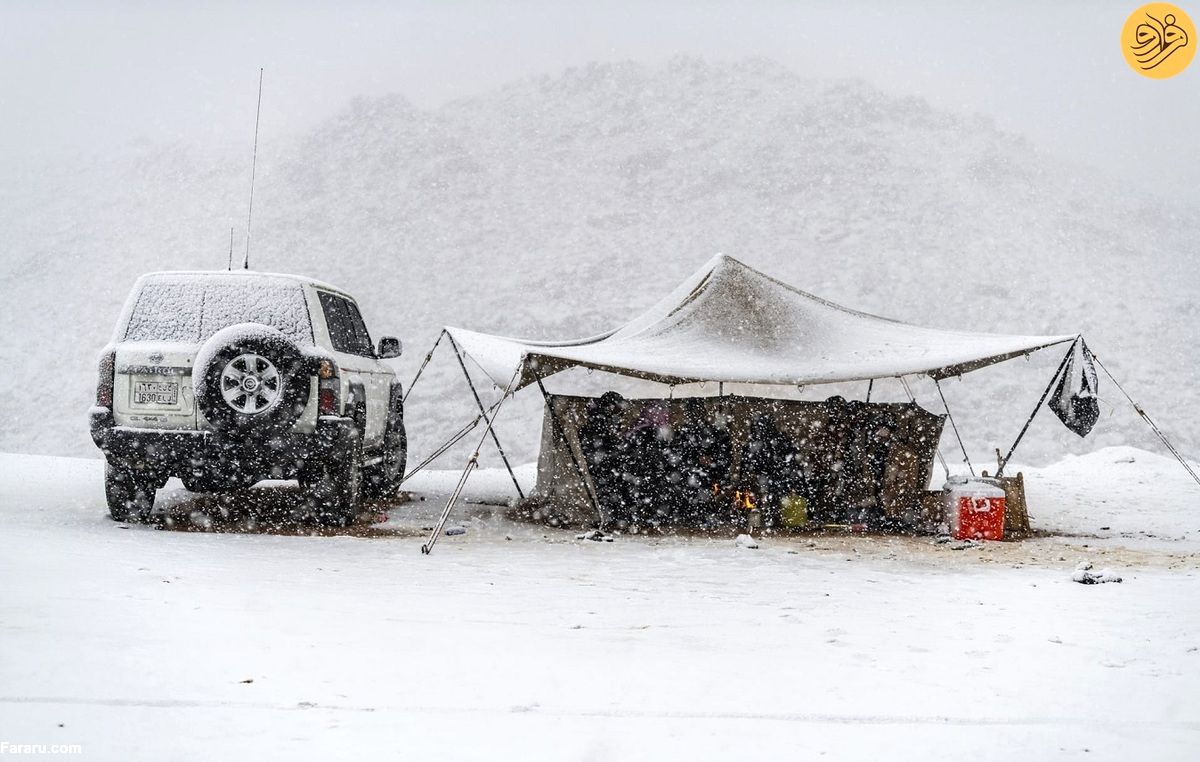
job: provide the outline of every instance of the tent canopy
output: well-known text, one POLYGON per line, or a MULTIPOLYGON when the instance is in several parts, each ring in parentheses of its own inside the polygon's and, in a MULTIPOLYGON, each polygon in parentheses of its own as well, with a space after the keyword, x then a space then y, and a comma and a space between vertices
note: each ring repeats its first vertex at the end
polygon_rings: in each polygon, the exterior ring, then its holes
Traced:
POLYGON ((590 368, 671 384, 707 381, 778 385, 804 385, 925 374, 937 379, 955 376, 1050 346, 1073 341, 1077 335, 1043 336, 1007 335, 925 328, 852 310, 791 287, 728 256, 719 254, 653 307, 620 328, 591 338, 564 342, 525 341, 450 327, 445 329, 454 341, 501 388, 517 377, 514 390, 535 381, 534 368, 541 378, 572 367, 590 368))

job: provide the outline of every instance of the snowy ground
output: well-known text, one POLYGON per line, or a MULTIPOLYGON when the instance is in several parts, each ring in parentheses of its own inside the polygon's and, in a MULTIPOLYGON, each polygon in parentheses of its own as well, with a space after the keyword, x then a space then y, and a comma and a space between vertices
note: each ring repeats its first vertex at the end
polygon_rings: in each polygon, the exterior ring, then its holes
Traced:
MULTIPOLYGON (((0 743, 82 744, 85 758, 474 759, 963 759, 1195 759, 1200 726, 1200 490, 1175 463, 1135 449, 1112 448, 1027 473, 1034 524, 1050 536, 957 550, 921 538, 805 537, 765 539, 758 550, 736 548, 730 539, 622 537, 610 544, 575 540, 572 533, 510 522, 489 506, 471 504, 455 520, 467 534, 443 539, 430 557, 417 549, 453 475, 435 472, 414 486, 421 500, 389 507, 389 519, 364 537, 160 531, 114 524, 104 516, 99 461, 0 455, 0 743), (1084 586, 1069 581, 1072 568, 1086 558, 1124 574, 1124 583, 1084 586)), ((471 486, 476 501, 505 495, 504 473, 481 472, 471 486)), ((164 501, 181 515, 210 504, 177 491, 164 501)), ((295 495, 285 486, 271 494, 285 503, 295 495)))

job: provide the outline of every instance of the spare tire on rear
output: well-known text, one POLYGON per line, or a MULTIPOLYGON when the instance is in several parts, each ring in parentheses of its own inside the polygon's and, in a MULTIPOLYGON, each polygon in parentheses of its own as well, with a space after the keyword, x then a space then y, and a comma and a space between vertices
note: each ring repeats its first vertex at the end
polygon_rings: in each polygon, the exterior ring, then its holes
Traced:
POLYGON ((214 334, 199 350, 193 368, 192 379, 196 404, 214 429, 230 435, 241 437, 282 432, 293 426, 307 405, 310 397, 310 378, 314 372, 312 360, 304 355, 294 343, 278 330, 262 324, 248 323, 228 327, 214 334))

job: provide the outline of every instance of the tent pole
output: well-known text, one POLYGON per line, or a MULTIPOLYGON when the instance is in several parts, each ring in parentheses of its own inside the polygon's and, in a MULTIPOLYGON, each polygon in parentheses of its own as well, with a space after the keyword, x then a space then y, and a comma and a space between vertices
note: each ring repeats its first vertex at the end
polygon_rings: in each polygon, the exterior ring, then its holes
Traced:
POLYGON ((938 379, 934 378, 933 380, 938 391, 955 435, 964 456, 964 462, 966 462, 973 477, 976 475, 958 430, 940 386, 938 379))
POLYGON ((996 474, 996 478, 1002 477, 1005 468, 1023 437, 1062 373, 1075 350, 1079 336, 1072 343, 1045 390, 1011 446, 1008 454, 998 461, 998 466, 996 474))
POLYGON ((480 450, 493 426, 502 404, 511 395, 520 375, 519 367, 496 406, 494 414, 490 418, 484 417, 487 423, 484 434, 480 438, 476 447, 469 458, 457 484, 425 544, 421 546, 422 554, 428 555, 432 550, 465 486, 470 474, 478 465, 480 450))
POLYGON ((407 398, 415 384, 420 377, 423 371, 430 361, 437 347, 444 336, 448 335, 444 328, 425 357, 402 397, 402 404, 407 398))
MULTIPOLYGON (((477 391, 471 379, 460 349, 451 335, 450 342, 481 414, 486 418, 487 414, 477 391)), ((489 427, 491 437, 510 476, 520 499, 524 500, 526 496, 521 487, 493 428, 489 427)))
MULTIPOLYGON (((940 442, 939 445, 935 445, 935 452, 939 461, 943 467, 947 481, 949 480, 950 472, 946 461, 940 450, 940 442)), ((902 375, 898 377, 912 403, 916 405, 915 398, 907 381, 902 375)))
MULTIPOLYGON (((445 442, 435 449, 426 459, 406 473, 400 483, 402 484, 414 475, 429 465, 472 431, 484 417, 482 414, 477 414, 474 419, 469 422, 445 442)), ((500 401, 490 407, 488 412, 493 412, 499 407, 500 401)))
POLYGON ((1194 480, 1200 485, 1200 477, 1187 461, 1183 458, 1181 454, 1143 409, 1140 405, 1136 403, 1101 362, 1093 352, 1092 357, 1105 373, 1131 404, 1140 417, 1144 419, 1158 437, 1194 480))
POLYGON ((599 500, 590 487, 582 465, 579 462, 566 436, 564 427, 558 416, 557 412, 537 370, 536 366, 531 363, 531 369, 536 382, 550 411, 552 424, 559 439, 564 444, 583 487, 594 507, 601 530, 607 525, 607 520, 602 511, 599 500))

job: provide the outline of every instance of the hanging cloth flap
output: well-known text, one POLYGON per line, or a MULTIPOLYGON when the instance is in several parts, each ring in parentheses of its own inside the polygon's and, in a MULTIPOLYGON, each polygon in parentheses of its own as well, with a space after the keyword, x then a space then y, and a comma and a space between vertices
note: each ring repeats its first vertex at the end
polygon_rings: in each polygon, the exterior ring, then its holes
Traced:
POLYGON ((1093 355, 1081 339, 1076 347, 1072 347, 1071 353, 1054 393, 1050 401, 1051 408, 1067 428, 1082 437, 1090 433, 1099 417, 1099 408, 1097 394, 1098 385, 1093 355))

